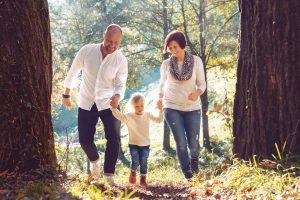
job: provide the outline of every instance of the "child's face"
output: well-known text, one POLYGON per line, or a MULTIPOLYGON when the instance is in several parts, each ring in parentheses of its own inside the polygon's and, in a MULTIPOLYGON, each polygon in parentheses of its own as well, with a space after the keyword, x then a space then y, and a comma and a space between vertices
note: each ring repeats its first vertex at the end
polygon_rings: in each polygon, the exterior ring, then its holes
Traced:
POLYGON ((133 107, 134 107, 135 114, 140 115, 142 115, 144 111, 144 102, 141 100, 139 101, 135 103, 134 103, 133 107))

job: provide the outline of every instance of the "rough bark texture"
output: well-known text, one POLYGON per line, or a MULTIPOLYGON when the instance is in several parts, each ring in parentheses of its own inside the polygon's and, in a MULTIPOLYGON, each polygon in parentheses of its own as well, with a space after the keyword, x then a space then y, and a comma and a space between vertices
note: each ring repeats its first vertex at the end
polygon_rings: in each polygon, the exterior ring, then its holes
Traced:
POLYGON ((237 75, 237 82, 234 109, 234 121, 233 126, 234 142, 233 153, 242 158, 248 159, 255 155, 261 158, 268 158, 274 155, 278 157, 275 145, 276 143, 281 154, 299 155, 300 149, 300 58, 299 50, 300 48, 300 11, 300 0, 290 0, 286 1, 278 0, 253 1, 245 0, 240 0, 239 3, 241 15, 241 25, 240 44, 237 75))
POLYGON ((1 105, 0 130, 0 170, 13 169, 25 170, 40 167, 48 167, 53 168, 56 164, 51 117, 51 102, 50 102, 52 86, 52 63, 50 29, 48 6, 47 0, 24 1, 16 0, 4 1, 0 0, 0 61, 1 65, 0 72, 0 89, 1 93, 0 98, 1 105))

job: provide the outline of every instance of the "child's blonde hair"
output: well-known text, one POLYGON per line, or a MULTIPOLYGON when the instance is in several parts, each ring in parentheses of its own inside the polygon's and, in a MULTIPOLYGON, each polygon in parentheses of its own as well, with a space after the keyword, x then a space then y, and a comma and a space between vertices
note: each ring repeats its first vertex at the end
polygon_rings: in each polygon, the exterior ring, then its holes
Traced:
POLYGON ((144 104, 145 102, 145 98, 143 94, 141 93, 135 92, 137 93, 133 93, 130 98, 129 102, 131 106, 132 106, 141 101, 143 101, 144 104))

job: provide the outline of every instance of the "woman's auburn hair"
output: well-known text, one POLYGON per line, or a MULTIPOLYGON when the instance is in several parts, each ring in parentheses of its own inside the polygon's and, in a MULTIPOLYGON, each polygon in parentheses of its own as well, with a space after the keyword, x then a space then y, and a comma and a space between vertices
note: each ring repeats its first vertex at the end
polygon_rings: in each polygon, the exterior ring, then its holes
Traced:
POLYGON ((179 46, 183 49, 186 47, 186 40, 185 36, 181 31, 175 30, 171 32, 166 36, 164 43, 164 46, 163 53, 166 53, 168 49, 168 46, 171 41, 173 41, 177 42, 179 46))

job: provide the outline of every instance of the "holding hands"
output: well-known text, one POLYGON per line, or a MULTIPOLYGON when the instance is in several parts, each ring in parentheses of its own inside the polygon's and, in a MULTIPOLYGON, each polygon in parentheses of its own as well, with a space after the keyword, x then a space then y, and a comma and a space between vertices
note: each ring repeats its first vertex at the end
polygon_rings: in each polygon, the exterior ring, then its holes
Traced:
POLYGON ((156 103, 156 106, 161 112, 163 108, 162 98, 159 98, 156 103))
POLYGON ((110 99, 110 101, 111 99, 110 104, 112 108, 117 108, 119 103, 120 95, 118 94, 113 95, 110 99))

